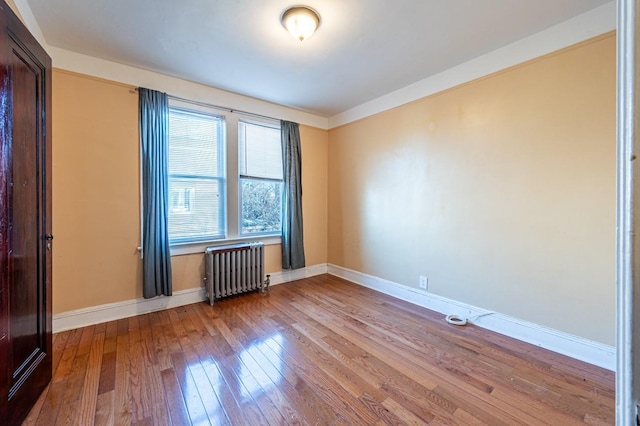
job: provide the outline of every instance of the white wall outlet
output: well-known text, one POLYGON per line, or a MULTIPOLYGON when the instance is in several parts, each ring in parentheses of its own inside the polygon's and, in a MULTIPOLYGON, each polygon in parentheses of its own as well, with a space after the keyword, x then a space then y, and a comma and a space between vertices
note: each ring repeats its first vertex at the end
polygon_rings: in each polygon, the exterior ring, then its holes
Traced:
POLYGON ((419 281, 419 285, 421 289, 427 289, 428 283, 428 278, 424 276, 420 276, 419 281))

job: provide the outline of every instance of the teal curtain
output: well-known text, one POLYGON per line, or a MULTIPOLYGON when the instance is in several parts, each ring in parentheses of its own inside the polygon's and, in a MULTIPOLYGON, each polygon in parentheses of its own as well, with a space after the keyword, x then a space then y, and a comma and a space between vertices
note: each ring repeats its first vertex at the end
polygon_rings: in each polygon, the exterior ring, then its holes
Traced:
POLYGON ((299 126, 296 122, 281 121, 281 130, 284 178, 282 228, 282 269, 297 269, 305 267, 305 261, 303 237, 302 196, 301 173, 301 150, 299 126))
POLYGON ((139 87, 139 127, 142 162, 142 205, 143 223, 142 232, 143 274, 143 298, 150 298, 160 295, 172 296, 172 278, 168 226, 168 131, 169 115, 168 98, 167 94, 139 87))

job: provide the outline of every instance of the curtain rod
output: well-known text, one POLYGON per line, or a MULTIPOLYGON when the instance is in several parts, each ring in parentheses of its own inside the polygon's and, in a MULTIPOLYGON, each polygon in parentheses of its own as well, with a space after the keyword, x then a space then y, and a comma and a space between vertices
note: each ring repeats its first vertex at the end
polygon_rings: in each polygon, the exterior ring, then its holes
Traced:
MULTIPOLYGON (((258 114, 236 109, 229 108, 198 101, 196 101, 171 95, 166 95, 171 99, 201 106, 213 108, 229 112, 230 113, 237 113, 243 115, 275 121, 281 122, 281 119, 280 119, 264 115, 258 114)), ((138 93, 138 88, 134 88, 136 89, 130 90, 130 93, 138 93)))

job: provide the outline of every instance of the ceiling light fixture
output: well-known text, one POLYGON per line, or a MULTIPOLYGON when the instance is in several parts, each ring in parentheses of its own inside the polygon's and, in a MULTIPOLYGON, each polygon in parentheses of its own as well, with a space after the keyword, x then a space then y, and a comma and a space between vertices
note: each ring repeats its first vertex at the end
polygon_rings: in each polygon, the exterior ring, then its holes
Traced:
POLYGON ((288 9, 282 14, 281 21, 282 25, 286 28, 293 37, 302 42, 313 35, 320 23, 320 17, 316 11, 306 6, 295 6, 288 9))

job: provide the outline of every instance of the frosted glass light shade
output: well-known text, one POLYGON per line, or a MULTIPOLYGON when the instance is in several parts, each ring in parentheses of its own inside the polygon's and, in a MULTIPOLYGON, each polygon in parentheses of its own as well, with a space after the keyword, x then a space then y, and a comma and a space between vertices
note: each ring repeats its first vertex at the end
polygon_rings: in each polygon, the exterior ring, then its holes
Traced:
POLYGON ((293 37, 300 41, 303 41, 312 36, 318 27, 320 22, 319 15, 313 10, 304 6, 299 6, 288 9, 283 13, 281 20, 282 24, 289 32, 293 37))

